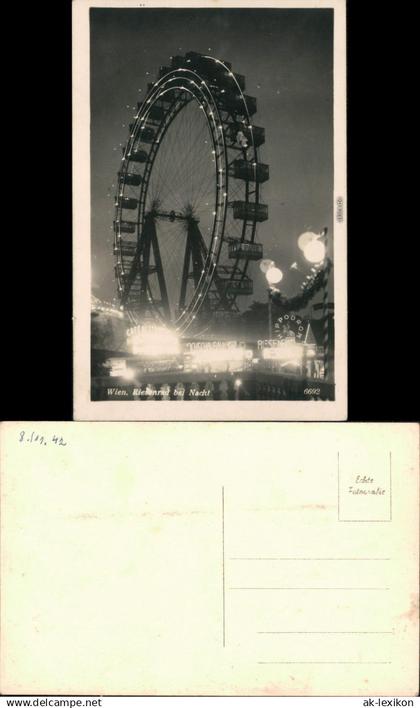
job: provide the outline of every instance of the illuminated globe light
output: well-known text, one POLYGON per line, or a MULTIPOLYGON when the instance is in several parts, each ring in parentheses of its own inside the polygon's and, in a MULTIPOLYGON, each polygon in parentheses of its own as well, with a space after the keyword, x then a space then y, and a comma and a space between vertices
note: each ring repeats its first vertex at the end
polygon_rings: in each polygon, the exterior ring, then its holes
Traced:
POLYGON ((307 244, 303 252, 306 259, 308 261, 311 263, 320 263, 325 259, 326 251, 325 245, 322 241, 314 240, 307 244))
POLYGON ((305 232, 299 236, 298 241, 298 246, 303 252, 308 245, 308 244, 315 240, 319 239, 319 234, 317 234, 307 231, 309 232, 305 232))
POLYGON ((282 280, 283 276, 282 272, 279 268, 275 267, 270 267, 267 271, 265 275, 267 280, 270 284, 274 284, 278 283, 282 280))
POLYGON ((270 259, 262 259, 260 263, 260 269, 265 275, 269 269, 275 265, 274 261, 270 259))

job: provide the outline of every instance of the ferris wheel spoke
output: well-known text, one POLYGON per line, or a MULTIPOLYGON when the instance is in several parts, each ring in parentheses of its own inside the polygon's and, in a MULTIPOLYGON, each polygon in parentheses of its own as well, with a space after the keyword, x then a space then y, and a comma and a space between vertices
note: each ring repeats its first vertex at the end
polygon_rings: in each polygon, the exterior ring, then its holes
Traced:
MULTIPOLYGON (((154 191, 158 193, 164 201, 165 196, 170 196, 175 203, 174 206, 178 206, 181 210, 183 206, 179 193, 176 192, 176 187, 172 188, 169 184, 177 185, 179 181, 174 179, 173 170, 167 170, 168 160, 165 158, 167 152, 170 155, 172 151, 171 147, 165 137, 166 143, 166 149, 164 143, 161 149, 162 151, 161 156, 156 161, 156 176, 153 183, 154 191), (165 176, 163 174, 163 169, 166 165, 165 176)), ((169 208, 172 205, 168 204, 169 208)))
MULTIPOLYGON (((187 192, 191 194, 193 190, 193 173, 195 181, 197 168, 201 166, 201 162, 199 159, 199 155, 197 148, 201 141, 204 130, 194 131, 199 134, 194 135, 194 133, 191 122, 191 115, 188 120, 181 126, 184 133, 182 137, 184 144, 188 145, 188 150, 185 150, 178 165, 174 166, 178 173, 176 176, 179 184, 188 184, 187 192)), ((204 128, 208 133, 208 128, 205 123, 204 128)), ((190 113, 192 111, 188 108, 190 113)))
POLYGON ((150 187, 151 199, 152 203, 157 199, 164 206, 171 208, 175 208, 182 209, 182 203, 179 197, 164 179, 162 178, 157 186, 151 185, 150 187), (169 197, 174 204, 166 204, 166 201, 169 197))
POLYGON ((215 207, 215 197, 214 180, 203 177, 198 184, 196 192, 193 197, 192 204, 194 211, 198 214, 203 213, 212 214, 215 207))
MULTIPOLYGON (((163 173, 161 161, 159 161, 156 167, 157 174, 151 182, 150 189, 152 195, 161 199, 163 203, 168 196, 172 199, 174 203, 172 207, 182 209, 182 202, 179 195, 171 185, 173 183, 168 175, 163 176, 163 173)), ((166 206, 170 207, 172 205, 168 204, 166 206)))
POLYGON ((214 202, 214 180, 208 177, 202 180, 200 188, 195 197, 193 204, 196 209, 202 209, 204 203, 204 206, 208 206, 209 208, 213 205, 209 202, 208 203, 204 202, 204 198, 206 197, 210 198, 211 194, 213 204, 214 202))
MULTIPOLYGON (((156 181, 157 189, 153 181, 154 192, 162 194, 162 190, 167 191, 180 208, 185 207, 188 203, 196 208, 198 201, 199 193, 208 190, 214 179, 213 174, 208 175, 208 170, 200 158, 204 135, 208 135, 208 126, 204 119, 198 131, 193 132, 191 114, 189 120, 178 121, 177 130, 173 132, 173 136, 170 142, 165 136, 161 149, 161 155, 176 155, 176 146, 180 144, 186 145, 188 149, 184 149, 180 160, 173 160, 164 177, 162 173, 162 164, 168 165, 168 160, 161 159, 156 166, 157 176, 156 181), (184 192, 183 203, 181 203, 179 197, 169 185, 169 183, 180 185, 190 184, 184 192)), ((192 114, 189 105, 186 110, 192 114)))

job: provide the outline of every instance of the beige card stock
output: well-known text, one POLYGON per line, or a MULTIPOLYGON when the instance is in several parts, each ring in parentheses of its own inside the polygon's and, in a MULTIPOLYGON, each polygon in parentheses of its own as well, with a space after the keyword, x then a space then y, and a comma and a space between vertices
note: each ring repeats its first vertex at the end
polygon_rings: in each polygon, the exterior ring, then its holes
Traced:
MULTIPOLYGON (((199 420, 312 420, 347 420, 347 284, 346 6, 344 0, 128 0, 75 0, 73 7, 73 232, 74 412, 75 420, 199 420), (230 119, 222 108, 215 133, 200 133, 203 104, 194 113, 180 112, 181 130, 169 121, 163 135, 142 142, 142 162, 133 162, 125 147, 134 140, 141 102, 156 100, 146 96, 166 66, 191 50, 220 63, 228 61, 256 102, 256 112, 248 116, 248 124, 265 136, 255 156, 269 172, 269 179, 255 191, 252 182, 233 177, 233 161, 239 154, 223 124, 230 119), (320 317, 321 296, 327 311, 313 326, 319 328, 317 358, 330 356, 329 374, 304 383, 296 371, 303 349, 292 346, 292 363, 264 359, 263 348, 274 346, 267 313, 261 315, 259 337, 249 324, 238 330, 238 323, 255 299, 264 313, 268 284, 258 261, 229 258, 228 245, 238 233, 246 242, 256 204, 256 197, 269 218, 253 227, 252 237, 263 249, 264 258, 277 262, 284 274, 280 291, 293 301, 298 315, 310 319, 320 317), (206 318, 197 330, 201 309, 190 297, 191 273, 182 301, 190 319, 181 327, 178 312, 188 251, 183 252, 185 229, 159 218, 156 228, 160 267, 159 283, 165 283, 165 297, 156 291, 157 264, 143 265, 141 277, 129 255, 142 241, 143 206, 155 195, 161 214, 197 209, 205 252, 209 232, 220 242, 216 263, 206 256, 202 273, 207 290, 214 279, 218 289, 228 287, 225 274, 246 272, 247 296, 228 297, 227 311, 222 301, 210 323, 206 318), (176 359, 160 345, 153 356, 135 355, 128 332, 151 320, 133 295, 140 277, 157 325, 165 324, 183 354, 176 359), (328 256, 333 264, 327 283, 304 304, 300 298, 316 270, 297 245, 300 234, 328 227, 328 256), (219 206, 214 204, 226 166, 219 166, 218 173, 207 173, 208 148, 222 131, 229 176, 223 191, 223 217, 219 219, 219 206), (209 354, 214 346, 225 350, 229 341, 237 358, 225 354, 226 365, 211 359, 190 365, 195 344, 209 354), (252 199, 247 222, 232 218, 232 207, 242 199, 252 199), (233 400, 231 371, 238 373, 242 393, 233 400), (122 187, 121 176, 128 169, 134 172, 134 186, 122 187), (167 296, 172 318, 160 310, 167 296), (244 342, 251 357, 244 362, 241 353, 244 342), (205 275, 208 265, 215 275, 205 275)), ((201 285, 194 297, 205 309, 212 304, 201 285)), ((207 76, 192 72, 189 83, 207 86, 207 76)))
POLYGON ((39 694, 412 695, 417 692, 418 636, 418 430, 414 425, 338 424, 9 423, 1 431, 2 495, 2 637, 1 676, 3 693, 39 694))

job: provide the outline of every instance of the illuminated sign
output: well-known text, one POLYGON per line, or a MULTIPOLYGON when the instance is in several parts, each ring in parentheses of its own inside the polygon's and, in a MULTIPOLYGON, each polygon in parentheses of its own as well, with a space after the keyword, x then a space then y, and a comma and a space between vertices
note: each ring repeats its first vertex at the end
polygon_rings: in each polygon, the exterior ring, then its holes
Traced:
POLYGON ((252 350, 247 350, 244 348, 211 348, 205 349, 201 348, 189 352, 189 355, 196 361, 206 362, 227 361, 241 361, 245 359, 252 359, 252 350))
POLYGON ((277 319, 274 325, 274 332, 277 338, 281 340, 291 340, 299 342, 304 340, 304 335, 307 330, 309 323, 298 315, 291 313, 287 313, 277 318, 277 319))
POLYGON ((299 363, 301 362, 303 355, 303 346, 294 342, 285 341, 279 343, 279 346, 273 347, 264 347, 262 350, 263 358, 268 359, 282 361, 289 361, 299 363))
POLYGON ((134 377, 134 371, 128 367, 125 359, 119 358, 111 358, 105 361, 105 368, 109 368, 109 376, 112 377, 123 378, 129 380, 134 377))
POLYGON ((192 341, 184 343, 185 353, 185 365, 194 369, 208 370, 213 372, 234 370, 239 371, 249 366, 253 356, 252 350, 245 347, 245 342, 239 342, 235 340, 226 341, 221 340, 217 341, 201 341, 203 342, 192 341))
POLYGON ((138 325, 127 330, 127 341, 130 351, 137 356, 149 357, 174 356, 180 354, 180 344, 178 336, 172 331, 166 327, 150 326, 142 326, 138 325))
POLYGON ((184 349, 186 353, 190 353, 199 350, 212 350, 210 351, 221 349, 226 350, 245 349, 245 342, 239 342, 235 340, 226 341, 220 340, 218 341, 198 341, 184 342, 184 349))

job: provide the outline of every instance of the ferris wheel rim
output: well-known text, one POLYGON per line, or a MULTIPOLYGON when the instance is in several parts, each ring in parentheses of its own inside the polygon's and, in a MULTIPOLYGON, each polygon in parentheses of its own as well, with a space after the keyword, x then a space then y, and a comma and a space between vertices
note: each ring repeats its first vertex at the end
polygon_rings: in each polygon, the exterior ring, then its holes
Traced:
MULTIPOLYGON (((194 319, 204 300, 206 294, 211 284, 212 275, 217 265, 223 241, 223 233, 228 199, 224 197, 222 209, 222 231, 220 236, 215 235, 215 226, 218 219, 217 214, 214 215, 213 227, 209 252, 207 259, 209 261, 214 240, 218 240, 217 252, 213 261, 204 265, 205 272, 204 277, 207 282, 196 287, 188 307, 188 312, 184 318, 182 313, 174 324, 176 330, 181 332, 189 326, 190 320, 194 319)), ((201 103, 189 87, 180 84, 179 86, 174 85, 165 90, 165 85, 174 78, 180 78, 178 70, 164 76, 156 85, 156 93, 152 92, 146 101, 147 106, 143 115, 139 113, 136 118, 139 125, 146 120, 153 107, 166 92, 178 89, 188 92, 201 106, 205 106, 204 99, 201 103)), ((148 172, 147 178, 142 184, 141 196, 143 194, 142 204, 139 209, 138 220, 138 233, 143 226, 146 217, 145 210, 145 204, 154 162, 158 154, 163 135, 159 133, 158 143, 159 147, 154 151, 152 160, 148 159, 145 168, 148 172)), ((228 195, 228 177, 226 168, 227 160, 226 150, 224 146, 223 153, 216 155, 214 172, 217 179, 218 169, 223 169, 226 181, 221 187, 216 180, 216 211, 221 208, 217 196, 222 188, 228 195), (223 168, 217 168, 220 160, 224 163, 223 168)), ((122 172, 127 173, 130 163, 130 143, 128 143, 122 160, 123 166, 122 172)), ((206 112, 207 124, 215 147, 215 138, 218 134, 215 121, 211 122, 206 112)), ((207 102, 211 101, 212 112, 216 114, 220 124, 220 117, 217 104, 209 90, 207 102)), ((165 126, 165 133, 171 126, 176 117, 185 107, 187 103, 180 106, 165 126)), ((195 72, 187 70, 189 75, 193 75, 199 80, 199 84, 195 84, 196 88, 203 93, 201 86, 205 85, 208 90, 207 84, 202 83, 202 78, 195 72)), ((161 314, 156 308, 157 315, 162 319, 161 314)), ((119 208, 120 214, 123 208, 119 208)))
MULTIPOLYGON (((124 178, 129 171, 131 155, 141 124, 145 125, 149 114, 166 93, 178 91, 186 92, 203 108, 214 147, 217 143, 216 137, 221 133, 223 149, 220 153, 216 150, 215 171, 216 190, 215 201, 216 210, 214 214, 210 246, 200 281, 195 287, 189 302, 184 311, 173 323, 176 330, 182 333, 190 326, 203 304, 210 288, 219 262, 225 234, 227 209, 229 201, 228 148, 226 144, 225 127, 219 111, 219 106, 216 93, 203 74, 195 70, 183 67, 169 70, 154 83, 135 118, 134 128, 125 148, 122 160, 118 185, 118 195, 123 196, 125 188, 124 178), (224 181, 220 187, 217 178, 218 164, 223 162, 224 181), (206 110, 209 105, 212 109, 212 119, 216 115, 217 120, 211 120, 206 110), (222 188, 224 193, 224 198, 221 204, 219 197, 222 188), (216 222, 221 222, 220 235, 216 228, 216 222), (190 90, 186 82, 194 86, 195 92, 190 90), (212 247, 218 239, 217 251, 212 247), (223 218, 217 217, 220 212, 223 218)), ((164 117, 157 129, 156 149, 150 148, 145 166, 146 179, 141 183, 141 187, 137 220, 137 241, 146 217, 146 200, 155 161, 160 149, 163 138, 180 112, 188 105, 190 101, 180 102, 176 106, 177 98, 172 105, 165 113, 170 118, 166 123, 164 117), (173 106, 177 108, 171 114, 173 106)), ((250 132, 253 165, 258 165, 258 153, 253 134, 251 118, 243 92, 233 72, 229 72, 236 83, 244 109, 242 113, 246 119, 246 126, 250 132)), ((245 242, 247 234, 249 243, 255 242, 257 219, 242 220, 241 242, 245 242), (251 222, 251 231, 246 232, 251 222)), ((260 195, 259 181, 255 178, 254 205, 258 206, 260 195)), ((122 201, 116 210, 116 223, 124 221, 122 201)), ((222 61, 209 56, 203 55, 207 59, 217 62, 228 72, 230 68, 222 61)), ((245 279, 248 266, 248 260, 241 267, 241 280, 245 279)), ((243 201, 249 204, 249 185, 247 181, 243 201)), ((232 270, 231 281, 235 272, 239 268, 239 255, 232 270)), ((121 262, 123 261, 121 241, 121 233, 117 237, 120 249, 121 262)), ((154 311, 164 321, 162 314, 157 306, 154 311)), ((119 290, 122 291, 122 283, 117 274, 119 290)), ((231 300, 236 301, 236 295, 232 295, 231 300)), ((148 288, 151 295, 149 282, 148 288)))

